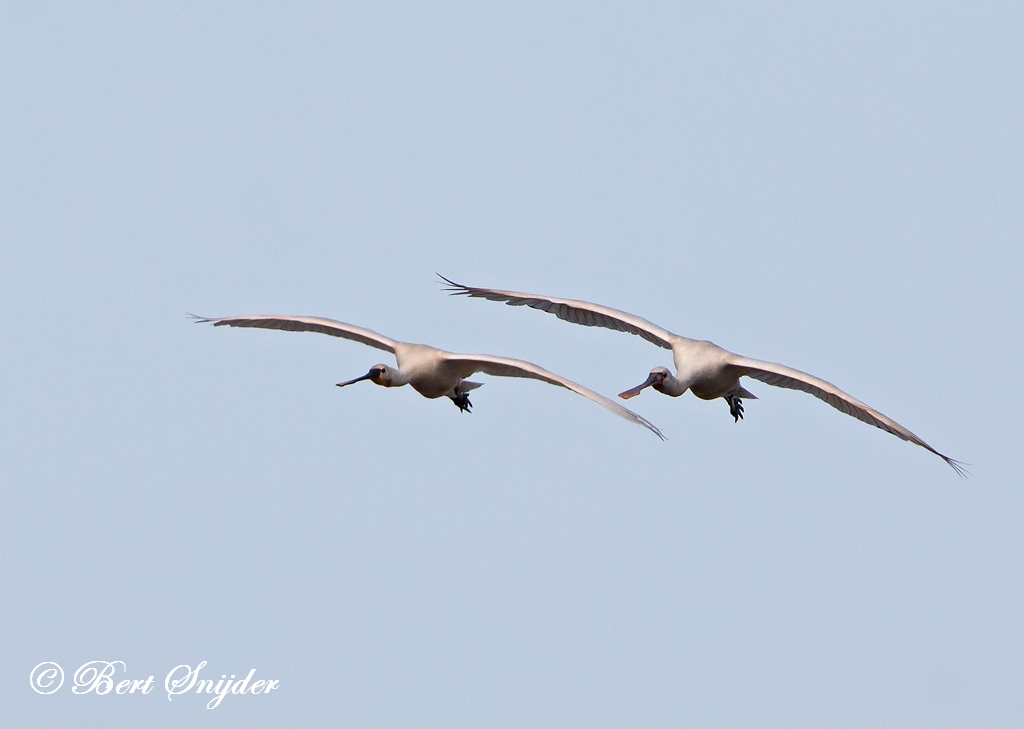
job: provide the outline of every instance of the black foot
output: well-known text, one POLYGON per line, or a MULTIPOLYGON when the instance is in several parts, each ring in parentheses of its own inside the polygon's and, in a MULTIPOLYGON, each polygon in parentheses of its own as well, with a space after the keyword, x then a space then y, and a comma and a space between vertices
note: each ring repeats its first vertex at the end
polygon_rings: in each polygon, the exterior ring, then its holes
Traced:
POLYGON ((730 408, 730 413, 734 418, 734 422, 738 422, 738 420, 743 418, 743 411, 744 413, 742 402, 740 398, 734 395, 725 398, 729 404, 730 408))
POLYGON ((457 396, 452 398, 453 402, 458 406, 461 412, 471 412, 472 403, 469 401, 468 393, 462 392, 457 394, 457 396))

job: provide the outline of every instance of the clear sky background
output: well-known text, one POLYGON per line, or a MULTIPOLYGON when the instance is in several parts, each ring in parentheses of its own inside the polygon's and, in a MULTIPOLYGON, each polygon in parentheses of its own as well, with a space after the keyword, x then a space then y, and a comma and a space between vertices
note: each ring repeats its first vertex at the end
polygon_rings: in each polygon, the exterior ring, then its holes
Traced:
POLYGON ((199 3, 169 4, 5 2, 0 15, 0 713, 11 726, 671 727, 1012 727, 1024 721, 1024 432, 1021 424, 1024 185, 1024 12, 1020 2, 812 3, 199 3), (646 393, 630 403, 664 430, 667 443, 570 393, 535 382, 488 378, 470 415, 406 389, 334 388, 388 356, 357 344, 318 335, 197 327, 185 315, 315 314, 363 325, 398 339, 527 359, 610 395, 637 384, 670 354, 622 333, 571 326, 541 313, 443 296, 434 272, 471 284, 582 298, 638 313, 676 332, 823 376, 971 466, 964 481, 938 458, 800 394, 752 382, 746 420, 735 425, 724 403, 646 393), (68 672, 97 659, 126 661, 128 677, 156 676, 151 696, 35 695, 27 678, 36 663, 55 660, 68 672), (205 660, 208 673, 280 679, 276 695, 228 698, 213 712, 195 695, 167 701, 162 679, 173 666, 205 660))

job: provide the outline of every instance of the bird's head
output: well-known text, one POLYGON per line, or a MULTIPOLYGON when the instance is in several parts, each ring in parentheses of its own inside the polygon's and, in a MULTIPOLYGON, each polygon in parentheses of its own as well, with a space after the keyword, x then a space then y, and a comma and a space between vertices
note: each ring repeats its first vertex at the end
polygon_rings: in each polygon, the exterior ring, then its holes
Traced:
POLYGON ((644 389, 648 387, 652 387, 656 390, 665 394, 673 394, 665 389, 666 383, 674 380, 670 372, 667 368, 659 366, 652 369, 648 377, 644 382, 637 386, 619 394, 619 398, 629 399, 638 395, 644 389))
POLYGON ((338 383, 337 386, 342 387, 364 380, 369 380, 378 385, 386 387, 391 387, 391 368, 383 364, 377 364, 370 369, 367 374, 346 382, 338 383))

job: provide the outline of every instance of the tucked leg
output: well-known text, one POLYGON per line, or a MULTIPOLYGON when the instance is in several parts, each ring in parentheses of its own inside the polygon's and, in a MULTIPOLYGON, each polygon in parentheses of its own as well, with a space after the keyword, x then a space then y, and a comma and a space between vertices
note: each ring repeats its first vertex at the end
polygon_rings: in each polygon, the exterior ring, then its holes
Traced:
POLYGON ((730 414, 734 417, 734 421, 738 423, 738 420, 743 418, 743 406, 740 398, 734 394, 725 397, 730 407, 730 414))
POLYGON ((464 392, 457 392, 455 396, 449 396, 457 407, 458 406, 461 412, 471 412, 472 403, 469 401, 468 393, 464 392))

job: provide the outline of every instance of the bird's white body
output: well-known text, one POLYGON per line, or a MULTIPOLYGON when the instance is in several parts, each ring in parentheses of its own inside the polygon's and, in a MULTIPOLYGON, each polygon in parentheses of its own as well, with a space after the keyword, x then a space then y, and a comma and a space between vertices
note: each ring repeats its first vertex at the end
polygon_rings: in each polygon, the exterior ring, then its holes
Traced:
POLYGON ((427 345, 396 342, 395 355, 398 369, 389 368, 391 376, 387 378, 386 387, 398 387, 408 384, 420 394, 427 398, 432 399, 447 396, 451 397, 478 387, 479 383, 472 383, 472 387, 460 388, 464 381, 457 366, 444 355, 451 354, 427 345))
POLYGON ((446 280, 453 294, 502 302, 512 306, 526 306, 551 313, 564 320, 585 326, 598 326, 637 335, 658 346, 672 351, 676 371, 675 376, 664 367, 654 367, 645 383, 619 394, 623 398, 632 398, 648 387, 677 398, 688 390, 702 400, 725 398, 730 406, 730 412, 737 421, 743 417, 742 399, 757 399, 740 384, 740 378, 746 376, 774 386, 808 392, 844 413, 922 447, 942 458, 960 474, 964 475, 962 464, 936 450, 898 423, 849 395, 827 381, 777 363, 756 360, 732 353, 708 341, 690 339, 673 333, 641 317, 606 306, 583 301, 509 291, 469 287, 446 280))
POLYGON ((676 370, 675 382, 662 389, 673 390, 667 394, 681 395, 688 389, 700 399, 711 400, 726 396, 736 388, 738 378, 731 376, 726 367, 730 353, 708 341, 692 340, 677 336, 673 341, 673 358, 676 370))
POLYGON ((213 319, 195 317, 197 322, 223 326, 317 332, 351 340, 394 354, 398 368, 383 364, 375 365, 367 374, 339 385, 343 387, 366 379, 385 387, 400 387, 408 384, 425 397, 432 399, 448 396, 463 412, 471 409, 467 394, 482 385, 465 379, 477 372, 502 377, 530 378, 568 389, 597 403, 624 419, 647 428, 663 439, 661 432, 642 416, 591 390, 529 362, 490 355, 466 355, 449 352, 426 345, 401 342, 391 339, 371 330, 342 322, 316 317, 265 315, 213 319))
POLYGON ((394 348, 398 370, 396 379, 389 386, 411 385, 415 390, 425 397, 433 399, 447 395, 455 389, 462 380, 445 361, 442 351, 426 345, 401 343, 394 348))

